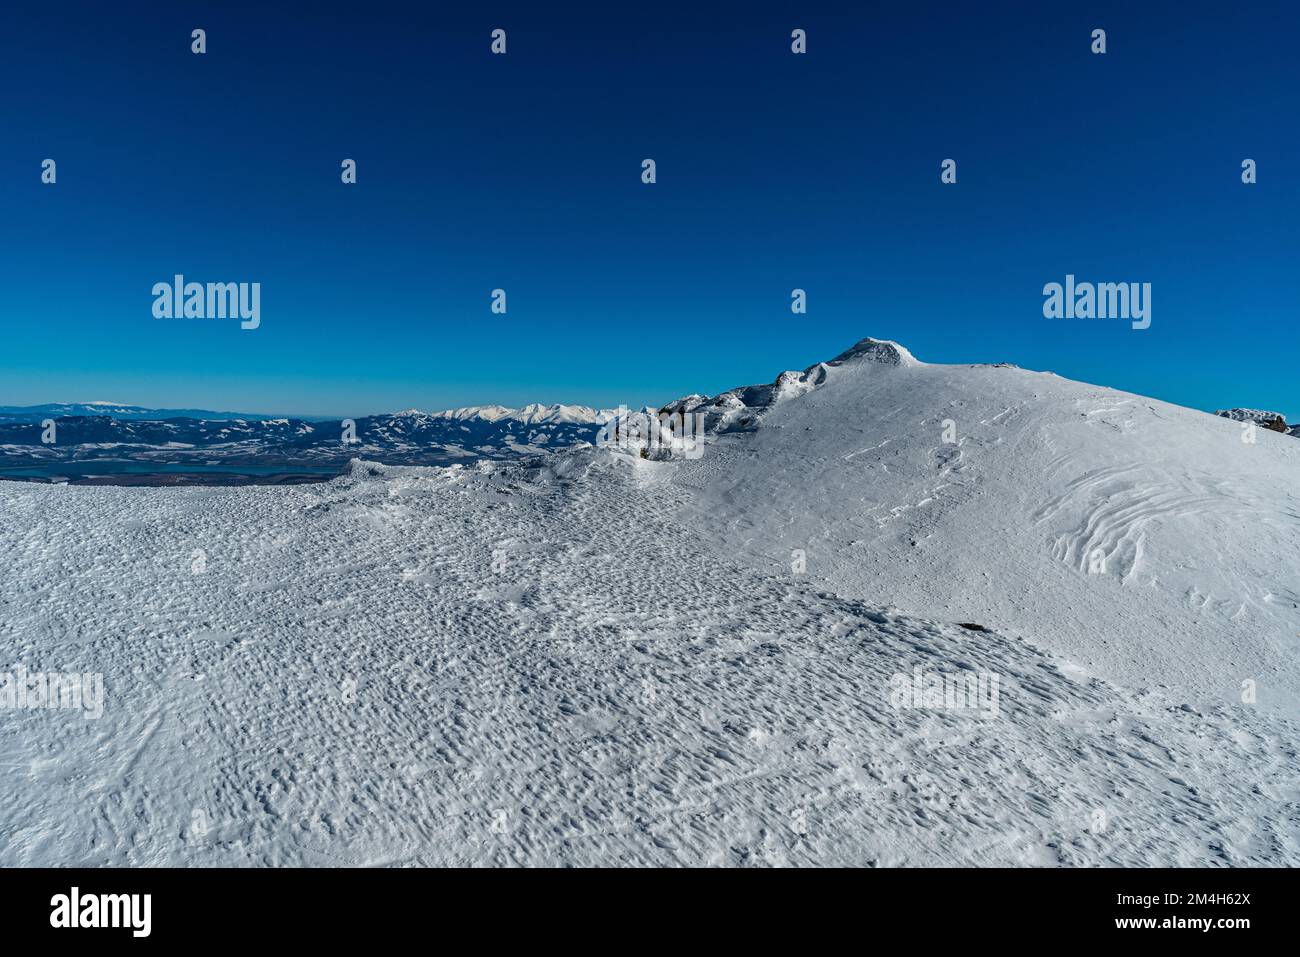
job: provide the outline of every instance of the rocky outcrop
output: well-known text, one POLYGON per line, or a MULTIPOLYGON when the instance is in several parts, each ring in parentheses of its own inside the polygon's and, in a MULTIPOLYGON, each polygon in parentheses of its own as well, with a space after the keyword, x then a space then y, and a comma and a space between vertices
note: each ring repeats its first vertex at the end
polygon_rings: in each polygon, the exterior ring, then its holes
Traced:
POLYGON ((892 368, 923 365, 906 348, 895 342, 867 337, 827 362, 820 362, 803 370, 782 372, 773 383, 737 387, 713 397, 690 395, 668 403, 661 411, 666 413, 703 414, 705 431, 711 434, 744 431, 755 428, 768 409, 788 399, 808 393, 823 384, 834 369, 853 363, 878 363, 892 368))
POLYGON ((1242 422, 1253 422, 1260 427, 1279 432, 1295 435, 1300 430, 1300 426, 1288 427, 1285 418, 1282 414, 1274 412, 1254 409, 1239 408, 1224 410, 1218 410, 1215 414, 1219 416, 1242 422))

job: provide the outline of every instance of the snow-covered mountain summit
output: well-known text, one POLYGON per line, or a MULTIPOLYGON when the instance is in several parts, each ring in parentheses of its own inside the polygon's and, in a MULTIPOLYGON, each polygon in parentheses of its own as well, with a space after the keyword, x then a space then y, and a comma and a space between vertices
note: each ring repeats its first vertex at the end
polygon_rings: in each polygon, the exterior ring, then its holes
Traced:
POLYGON ((867 338, 831 361, 710 397, 692 396, 668 405, 669 411, 702 411, 714 436, 703 458, 674 466, 671 482, 692 494, 684 511, 708 527, 710 535, 772 567, 788 567, 795 551, 806 554, 807 572, 839 594, 880 599, 954 620, 974 621, 1031 639, 1071 658, 1085 674, 1100 674, 1130 686, 1175 685, 1199 700, 1237 700, 1249 680, 1269 707, 1300 711, 1300 492, 1300 442, 1262 427, 1251 436, 1235 421, 1116 390, 1002 365, 942 365, 919 362, 900 345, 867 338))
POLYGON ((870 361, 896 366, 917 366, 921 364, 910 351, 898 343, 890 340, 882 340, 868 337, 861 340, 824 365, 835 367, 854 361, 870 361))
POLYGON ((704 414, 706 431, 723 433, 753 428, 770 408, 789 399, 805 394, 823 385, 842 367, 863 363, 878 364, 889 367, 916 367, 922 365, 907 349, 895 342, 865 337, 850 348, 829 361, 817 363, 800 372, 784 371, 771 383, 737 387, 713 397, 691 395, 669 402, 662 410, 669 413, 704 414))

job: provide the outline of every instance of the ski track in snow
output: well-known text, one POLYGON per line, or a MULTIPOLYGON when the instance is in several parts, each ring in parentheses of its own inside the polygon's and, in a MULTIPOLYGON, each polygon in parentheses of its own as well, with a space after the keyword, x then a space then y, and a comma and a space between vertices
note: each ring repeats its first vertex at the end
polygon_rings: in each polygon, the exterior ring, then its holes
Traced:
MULTIPOLYGON (((1027 641, 909 616, 718 548, 718 535, 670 464, 590 451, 557 458, 551 467, 502 464, 436 469, 364 467, 326 485, 279 488, 130 489, 0 485, 0 666, 103 672, 107 697, 101 721, 62 711, 0 712, 0 865, 919 865, 1227 865, 1300 863, 1296 724, 1267 710, 1229 703, 1188 705, 1175 695, 1121 687, 1027 641), (957 711, 893 709, 889 678, 919 666, 930 672, 985 671, 1000 676, 1000 714, 988 719, 957 711), (207 569, 192 573, 198 548, 207 569)), ((1099 503, 1082 523, 1056 522, 1064 502, 1042 502, 1038 515, 1060 562, 1073 566, 1095 546, 1126 556, 1138 574, 1143 528, 1184 506, 1177 493, 1214 497, 1213 483, 1171 481, 1170 493, 1131 500, 1112 471, 1098 470, 1064 489, 1099 503)), ((953 446, 928 451, 936 482, 903 505, 918 516, 981 495, 973 457, 1025 412, 1009 404, 953 446)), ((892 449, 864 441, 847 466, 889 465, 892 449)), ((888 526, 891 502, 861 503, 888 526)), ((782 520, 749 528, 768 541, 782 520)))

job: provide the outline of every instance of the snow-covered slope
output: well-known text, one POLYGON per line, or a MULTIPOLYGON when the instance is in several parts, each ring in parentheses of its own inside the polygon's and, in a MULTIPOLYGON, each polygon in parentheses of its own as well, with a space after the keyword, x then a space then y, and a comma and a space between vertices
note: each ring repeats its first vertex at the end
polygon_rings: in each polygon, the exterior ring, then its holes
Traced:
POLYGON ((317 487, 222 489, 20 488, 3 496, 4 658, 37 668, 104 673, 105 706, 98 722, 67 711, 12 711, 0 725, 0 864, 369 865, 432 864, 1297 864, 1295 725, 1238 702, 1191 708, 1177 694, 1119 688, 1025 642, 829 593, 809 577, 763 573, 720 553, 705 529, 676 521, 675 465, 593 450, 561 457, 544 470, 486 461, 476 468, 390 469, 358 463, 350 476, 317 487), (997 676, 995 709, 895 708, 893 682, 916 671, 997 676))
MULTIPOLYGON (((762 386, 733 390, 722 397, 755 396, 744 410, 730 405, 732 421, 753 420, 754 434, 720 436, 699 461, 679 463, 680 486, 696 490, 687 514, 713 535, 770 567, 789 566, 793 549, 806 551, 807 574, 842 595, 879 599, 940 617, 977 621, 1066 655, 1082 670, 1134 687, 1174 686, 1201 701, 1238 701, 1244 680, 1256 682, 1260 706, 1297 713, 1300 695, 1300 445, 1289 436, 1258 428, 1248 443, 1239 423, 1143 397, 1007 366, 928 365, 917 361, 895 344, 866 340, 836 363, 807 370, 817 386, 789 401, 769 401, 762 386)), ((688 407, 706 410, 715 400, 696 400, 688 407)))
POLYGON ((149 489, 0 485, 0 668, 103 674, 103 716, 22 707, 0 713, 0 864, 334 865, 469 864, 1300 865, 1299 727, 1286 698, 1295 681, 1296 441, 1264 429, 1245 447, 1240 423, 1010 367, 926 366, 891 344, 870 343, 772 386, 733 390, 702 458, 654 461, 602 447, 449 468, 386 467, 357 461, 343 478, 315 486, 149 489), (899 680, 960 676, 996 693, 969 701, 898 696, 899 680))

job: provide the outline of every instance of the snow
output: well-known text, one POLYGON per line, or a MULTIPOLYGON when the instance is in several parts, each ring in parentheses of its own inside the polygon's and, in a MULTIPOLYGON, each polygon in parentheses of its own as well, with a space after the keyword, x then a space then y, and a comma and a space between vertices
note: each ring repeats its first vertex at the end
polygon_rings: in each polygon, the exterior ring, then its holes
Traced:
POLYGON ((1261 426, 1281 432, 1289 432, 1285 416, 1280 413, 1255 409, 1239 408, 1220 410, 1214 414, 1240 422, 1253 422, 1261 426))
POLYGON ((1286 418, 1280 413, 1255 409, 1239 408, 1216 411, 1216 415, 1232 419, 1236 421, 1246 421, 1265 422, 1286 418))
POLYGON ((901 607, 987 624, 1074 660, 1091 672, 1133 688, 1172 686, 1199 702, 1238 700, 1245 679, 1260 687, 1259 707, 1300 714, 1300 672, 1295 655, 1300 626, 1300 515, 1294 478, 1300 465, 1300 447, 1288 436, 1261 429, 1250 444, 1233 422, 1134 395, 1013 368, 851 362, 799 400, 765 407, 755 435, 722 436, 703 458, 681 465, 679 485, 695 492, 686 514, 710 523, 710 533, 768 568, 787 565, 793 548, 806 550, 809 570, 838 594, 869 599, 882 595, 901 607))
POLYGON ((881 340, 868 337, 861 340, 825 365, 833 367, 860 360, 867 360, 893 366, 915 367, 922 364, 906 348, 891 340, 881 340))
POLYGON ((801 372, 789 371, 781 373, 771 385, 753 385, 731 390, 713 398, 693 394, 668 404, 664 411, 704 415, 707 429, 716 432, 742 431, 754 428, 772 406, 815 390, 833 376, 841 366, 863 363, 877 363, 889 367, 918 367, 922 364, 905 348, 893 341, 865 338, 830 361, 816 364, 801 372))
POLYGON ((465 407, 433 413, 434 417, 456 419, 456 420, 477 419, 493 422, 506 417, 514 411, 510 407, 498 405, 465 407))
POLYGON ((0 710, 0 865, 814 864, 1255 865, 1300 863, 1296 715, 1300 521, 1294 486, 1300 443, 1264 429, 1247 445, 1236 422, 1013 367, 924 365, 896 344, 870 341, 777 384, 731 389, 702 458, 658 462, 591 446, 534 460, 408 469, 355 460, 346 476, 317 486, 214 488, 0 487, 0 666, 104 675, 103 718, 52 710, 0 710), (996 708, 898 707, 892 689, 915 674, 996 679, 996 708), (1257 682, 1257 702, 1242 701, 1244 679, 1257 682))
POLYGON ((606 411, 602 411, 583 406, 558 404, 549 406, 533 403, 513 412, 509 418, 529 424, 552 423, 562 422, 571 423, 601 423, 612 413, 606 411))
MULTIPOLYGON (((611 410, 597 410, 586 406, 574 405, 532 403, 516 409, 499 405, 474 406, 445 410, 430 414, 435 418, 446 418, 460 421, 477 420, 492 422, 507 420, 530 424, 555 423, 578 423, 601 424, 614 414, 611 410)), ((425 415, 415 409, 394 415, 425 415)))

